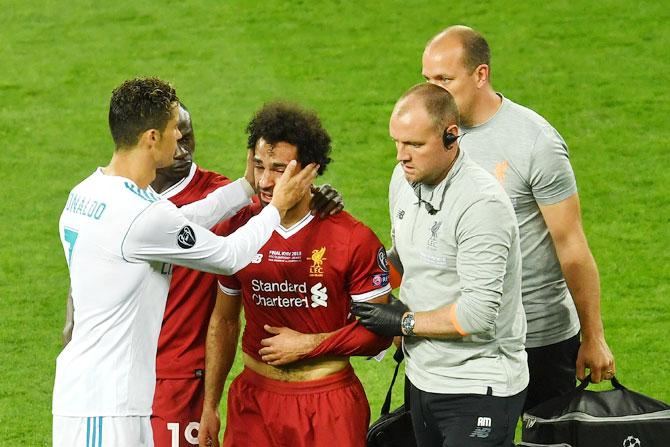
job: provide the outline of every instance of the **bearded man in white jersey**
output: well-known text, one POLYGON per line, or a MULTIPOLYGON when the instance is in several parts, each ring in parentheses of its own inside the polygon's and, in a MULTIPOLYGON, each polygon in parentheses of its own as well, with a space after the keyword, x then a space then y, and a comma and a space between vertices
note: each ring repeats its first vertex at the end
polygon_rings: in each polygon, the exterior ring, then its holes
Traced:
POLYGON ((156 175, 156 169, 171 165, 180 135, 178 127, 178 97, 170 85, 156 78, 139 78, 125 82, 112 93, 108 122, 116 146, 111 161, 72 189, 61 217, 59 227, 70 276, 75 322, 71 341, 58 357, 53 399, 53 446, 93 446, 108 445, 153 446, 150 418, 155 379, 155 361, 157 341, 174 263, 215 273, 231 274, 248 264, 259 248, 266 242, 284 214, 307 192, 318 167, 312 166, 293 176, 295 162, 291 163, 279 186, 280 195, 252 222, 226 238, 217 236, 206 229, 249 204, 253 190, 244 178, 211 193, 204 199, 180 208, 158 196, 150 186, 156 175))
POLYGON ((575 386, 575 378, 584 379, 588 368, 593 382, 611 378, 615 372, 614 358, 605 340, 600 310, 600 290, 598 270, 583 231, 576 183, 565 142, 555 129, 542 117, 533 111, 511 101, 493 89, 490 80, 490 49, 485 39, 473 29, 463 26, 451 26, 435 36, 426 46, 422 60, 422 74, 427 81, 445 88, 452 94, 458 106, 464 135, 461 140, 461 148, 475 161, 496 177, 511 198, 519 224, 523 272, 522 287, 523 301, 528 323, 526 343, 530 374, 530 381, 525 410, 553 397, 570 392, 575 386))

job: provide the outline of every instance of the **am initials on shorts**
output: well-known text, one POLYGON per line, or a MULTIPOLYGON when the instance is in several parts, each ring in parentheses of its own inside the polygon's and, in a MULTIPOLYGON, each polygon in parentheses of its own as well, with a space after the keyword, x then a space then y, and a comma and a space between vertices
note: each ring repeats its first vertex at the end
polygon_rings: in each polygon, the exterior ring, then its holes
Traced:
POLYGON ((480 427, 491 427, 492 423, 491 418, 487 417, 478 417, 477 426, 480 427))

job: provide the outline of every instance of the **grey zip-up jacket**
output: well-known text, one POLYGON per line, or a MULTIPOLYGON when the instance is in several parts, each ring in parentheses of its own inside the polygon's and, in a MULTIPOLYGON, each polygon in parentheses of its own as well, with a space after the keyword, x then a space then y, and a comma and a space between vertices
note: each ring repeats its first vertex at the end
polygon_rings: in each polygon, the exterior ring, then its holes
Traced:
POLYGON ((517 222, 510 200, 495 178, 473 162, 462 150, 446 178, 434 187, 408 183, 399 164, 396 168, 391 179, 389 198, 393 245, 389 253, 391 262, 404 273, 399 298, 414 311, 428 311, 456 302, 455 323, 468 335, 455 339, 404 337, 404 348, 406 356, 406 373, 413 384, 423 391, 448 394, 489 394, 502 397, 514 395, 525 389, 528 383, 528 372, 524 347, 526 321, 521 300, 521 260, 517 222))

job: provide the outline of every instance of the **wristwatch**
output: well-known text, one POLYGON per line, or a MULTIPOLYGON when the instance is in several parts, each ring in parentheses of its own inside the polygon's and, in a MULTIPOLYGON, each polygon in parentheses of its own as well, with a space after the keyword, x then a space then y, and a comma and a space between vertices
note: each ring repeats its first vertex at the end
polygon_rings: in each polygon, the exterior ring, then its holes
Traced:
POLYGON ((408 312, 402 317, 401 322, 401 330, 404 335, 409 336, 414 336, 415 319, 414 312, 408 312))

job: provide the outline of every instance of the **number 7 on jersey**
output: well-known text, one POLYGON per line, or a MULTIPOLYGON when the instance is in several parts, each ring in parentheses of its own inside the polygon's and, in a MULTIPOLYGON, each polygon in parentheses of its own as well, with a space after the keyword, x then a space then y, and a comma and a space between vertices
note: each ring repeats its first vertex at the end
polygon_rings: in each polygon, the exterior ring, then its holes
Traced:
POLYGON ((68 256, 67 261, 69 267, 71 260, 74 246, 78 236, 78 231, 71 228, 65 227, 64 230, 64 239, 67 244, 68 242, 68 256))

